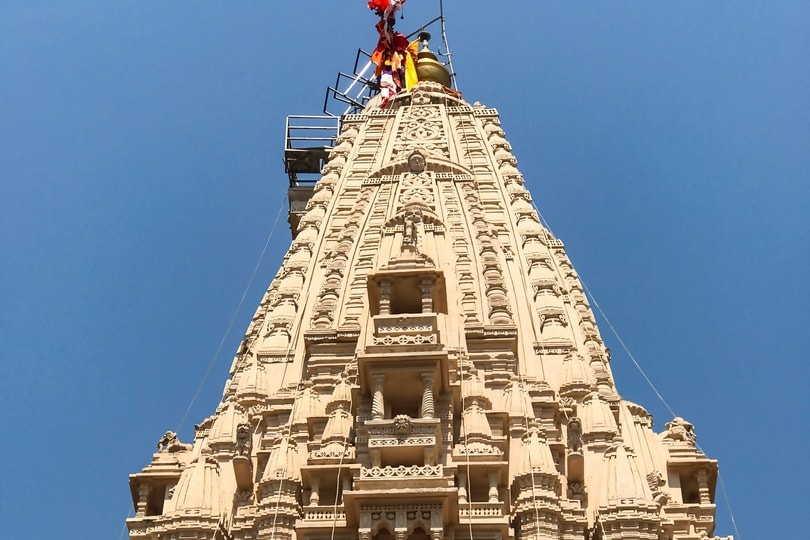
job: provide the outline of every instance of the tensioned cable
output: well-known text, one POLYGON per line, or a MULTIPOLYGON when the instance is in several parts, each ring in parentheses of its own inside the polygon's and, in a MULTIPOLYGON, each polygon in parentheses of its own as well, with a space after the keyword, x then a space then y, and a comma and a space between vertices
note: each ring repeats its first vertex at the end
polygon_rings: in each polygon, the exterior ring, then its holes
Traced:
MULTIPOLYGON (((349 446, 351 432, 344 436, 343 450, 340 457, 337 469, 335 491, 335 499, 332 511, 333 517, 330 536, 330 540, 335 540, 336 527, 338 516, 338 506, 340 499, 339 495, 344 496, 345 491, 341 494, 341 475, 345 456, 349 446)), ((354 419, 355 417, 351 415, 351 411, 353 404, 353 392, 349 391, 349 401, 348 414, 354 419)), ((347 368, 351 367, 356 362, 356 356, 347 364, 347 368)), ((353 382, 351 386, 355 385, 353 382)))
MULTIPOLYGON (((599 312, 626 353, 645 380, 657 396, 673 417, 677 417, 677 415, 647 375, 625 343, 585 283, 580 276, 580 280, 589 297, 597 308, 599 312)), ((736 540, 741 540, 724 482, 721 475, 718 466, 718 482, 720 485, 735 535, 736 540)), ((695 446, 701 453, 706 454, 702 447, 699 445, 693 435, 691 440, 695 446)))
MULTIPOLYGON (((268 248, 284 206, 283 198, 280 207, 256 264, 249 278, 238 304, 229 321, 229 323, 221 339, 215 352, 212 357, 200 382, 189 404, 176 427, 175 432, 179 432, 206 382, 220 353, 225 341, 231 330, 238 314, 241 310, 249 290, 268 248)), ((119 534, 119 540, 123 537, 126 530, 126 521, 129 517, 131 512, 128 511, 121 530, 119 534)))
POLYGON ((126 520, 130 518, 131 510, 129 510, 130 507, 128 503, 128 509, 126 517, 122 526, 122 528, 119 534, 118 540, 122 540, 123 536, 124 538, 124 534, 127 530, 127 527, 126 520))
MULTIPOLYGON (((741 539, 732 510, 729 497, 721 474, 718 465, 718 479, 726 506, 735 534, 736 540, 741 540, 741 539)), ((704 451, 698 445, 698 448, 702 452, 704 451)))
MULTIPOLYGON (((304 381, 300 379, 295 388, 296 396, 294 397, 288 420, 286 426, 280 431, 282 438, 286 432, 288 437, 297 444, 293 437, 292 428, 297 408, 302 400, 300 398, 304 381)), ((283 488, 286 477, 287 469, 287 461, 285 457, 282 473, 279 484, 271 531, 271 538, 275 538, 281 500, 283 495, 283 488)), ((297 336, 301 333, 297 332, 292 332, 286 350, 284 357, 284 365, 280 380, 280 385, 284 384, 288 367, 290 363, 289 358, 290 353, 297 344, 297 336)), ((311 286, 306 286, 301 305, 305 307, 309 304, 309 298, 313 292, 311 286)), ((299 325, 303 324, 303 311, 299 323, 299 325)))
POLYGON ((677 416, 675 412, 655 386, 644 370, 640 365, 611 322, 608 318, 581 276, 580 281, 587 294, 607 324, 613 334, 619 342, 626 353, 640 373, 662 403, 667 409, 673 417, 677 416))
MULTIPOLYGON (((456 334, 458 355, 458 369, 460 381, 461 391, 460 395, 461 399, 461 422, 464 422, 465 403, 464 388, 464 376, 467 369, 474 368, 474 363, 462 345, 463 341, 464 316, 462 308, 460 294, 455 295, 456 311, 459 315, 456 334)), ((473 520, 473 511, 471 491, 471 465, 470 452, 467 433, 468 429, 464 429, 464 442, 466 462, 467 467, 465 472, 467 496, 468 518, 468 532, 470 540, 474 540, 473 520)), ((469 149, 463 129, 462 134, 469 156, 469 149)), ((460 216, 465 212, 460 204, 457 212, 460 216)), ((457 261, 454 266, 458 269, 457 261)), ((462 124, 461 119, 458 123, 462 124)))
MULTIPOLYGON (((466 483, 468 510, 468 527, 470 540, 474 540, 473 523, 473 514, 471 476, 471 468, 470 449, 468 439, 469 426, 465 425, 464 413, 466 412, 465 405, 464 386, 464 374, 471 366, 474 369, 473 361, 468 357, 463 368, 460 361, 459 362, 459 370, 461 393, 461 421, 464 432, 464 444, 466 460, 466 483)), ((460 326, 458 331, 460 339, 461 330, 460 326)), ((457 307, 459 303, 457 298, 457 307)), ((460 354, 459 360, 462 360, 460 354)))
MULTIPOLYGON (((535 482, 531 452, 529 454, 529 462, 531 470, 530 477, 532 484, 532 504, 535 515, 535 528, 538 539, 540 536, 539 511, 537 497, 537 490, 535 482)), ((469 159, 470 155, 470 147, 465 129, 463 115, 459 115, 459 124, 461 128, 462 135, 462 139, 469 159)), ((521 408, 523 412, 525 427, 528 434, 529 429, 529 423, 525 404, 521 396, 521 408)), ((481 200, 480 188, 476 177, 473 175, 474 186, 478 199, 481 200)), ((519 374, 520 393, 525 389, 525 379, 523 375, 519 374)), ((468 478, 469 476, 469 465, 468 467, 468 478)), ((469 517, 471 522, 472 516, 469 517)), ((462 401, 462 409, 463 407, 463 399, 462 401)), ((473 127, 476 124, 472 123, 473 127)), ((538 210, 538 216, 540 215, 538 210)))
MULTIPOLYGON (((536 485, 533 458, 531 448, 525 450, 528 455, 529 465, 530 470, 529 473, 531 481, 532 491, 532 504, 535 516, 535 531, 538 539, 541 538, 540 519, 538 504, 537 489, 536 485)), ((518 388, 519 397, 521 404, 521 409, 523 413, 524 424, 527 436, 531 428, 523 392, 527 392, 525 381, 525 377, 519 373, 518 388)), ((534 413, 532 410, 532 416, 534 419, 534 413)))
MULTIPOLYGON (((635 366, 648 384, 673 417, 677 416, 672 408, 655 386, 638 362, 605 313, 580 274, 578 277, 587 295, 604 319, 613 334, 617 339, 635 366)), ((532 200, 532 205, 540 218, 544 227, 556 238, 556 236, 545 218, 532 200)))
MULTIPOLYGON (((678 416, 657 388, 641 366, 612 323, 588 287, 581 275, 578 277, 587 295, 594 305, 610 329, 612 333, 621 345, 623 349, 649 386, 671 415, 674 417, 678 416)), ((741 540, 724 482, 718 467, 718 482, 720 485, 735 535, 737 540, 741 540)), ((554 234, 546 219, 542 215, 537 206, 532 203, 534 208, 541 220, 544 226, 553 234, 554 234)), ((701 453, 706 454, 702 447, 697 443, 693 436, 692 441, 701 453)))
MULTIPOLYGON (((294 420, 296 409, 300 402, 299 395, 302 385, 301 381, 296 387, 296 396, 294 397, 288 421, 285 427, 280 430, 281 438, 288 437, 288 445, 292 442, 297 445, 297 441, 294 440, 292 432, 292 425, 294 420)), ((284 465, 280 479, 271 530, 270 538, 275 538, 277 523, 277 519, 279 515, 281 500, 283 496, 283 489, 287 471, 287 457, 284 455, 284 465)), ((281 447, 277 447, 272 451, 278 451, 281 447)), ((290 347, 286 353, 289 354, 290 347)))
MULTIPOLYGON (((271 538, 275 537, 277 522, 282 494, 282 489, 286 474, 286 461, 285 459, 284 470, 279 485, 279 491, 273 518, 271 533, 271 538)), ((293 332, 285 354, 285 362, 281 378, 282 382, 286 379, 287 368, 290 363, 286 361, 294 345, 297 345, 297 338, 300 332, 293 332)), ((287 426, 292 437, 292 428, 296 407, 298 407, 300 400, 297 396, 294 401, 287 426)), ((313 291, 311 287, 307 287, 301 305, 305 307, 309 304, 309 298, 313 291)), ((336 511, 338 494, 336 489, 336 501, 334 507, 334 512, 332 530, 332 540, 334 539, 334 535, 337 516, 336 511)), ((341 456, 340 462, 338 468, 338 474, 337 481, 338 487, 340 482, 340 473, 342 468, 343 456, 341 456)), ((371 218, 371 213, 368 212, 363 223, 365 230, 368 222, 371 218)), ((344 440, 344 455, 349 441, 348 436, 344 440)), ((299 392, 304 381, 300 381, 297 386, 296 391, 299 392)), ((379 190, 375 195, 375 201, 379 194, 379 190)), ((350 411, 351 409, 351 400, 350 402, 350 411)))
POLYGON ((245 287, 237 306, 232 315, 225 331, 216 349, 209 362, 205 372, 189 404, 179 422, 175 432, 179 432, 205 384, 219 355, 241 309, 273 236, 280 216, 284 206, 284 200, 282 199, 278 212, 258 259, 245 287))
MULTIPOLYGON (((297 408, 302 400, 300 398, 304 380, 300 380, 295 388, 295 394, 287 423, 280 431, 282 437, 286 436, 297 445, 297 441, 293 438, 292 428, 297 408)), ((281 499, 282 499, 284 482, 286 478, 287 468, 287 460, 285 456, 283 469, 279 484, 271 531, 271 538, 275 538, 277 523, 277 519, 279 515, 281 499)), ((284 358, 284 366, 279 384, 283 385, 289 363, 289 355, 293 347, 297 342, 291 337, 288 343, 284 358)), ((306 306, 311 293, 311 288, 307 287, 302 305, 306 306)))

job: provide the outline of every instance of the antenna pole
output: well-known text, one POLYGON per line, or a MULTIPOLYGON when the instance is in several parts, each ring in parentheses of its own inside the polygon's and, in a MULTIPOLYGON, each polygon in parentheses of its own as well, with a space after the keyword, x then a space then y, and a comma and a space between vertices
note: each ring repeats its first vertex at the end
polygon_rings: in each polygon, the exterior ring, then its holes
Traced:
POLYGON ((452 62, 452 55, 450 51, 447 38, 444 13, 443 12, 443 0, 439 0, 440 16, 439 15, 440 22, 442 39, 450 70, 451 78, 454 89, 458 91, 458 87, 456 79, 456 74, 452 62))

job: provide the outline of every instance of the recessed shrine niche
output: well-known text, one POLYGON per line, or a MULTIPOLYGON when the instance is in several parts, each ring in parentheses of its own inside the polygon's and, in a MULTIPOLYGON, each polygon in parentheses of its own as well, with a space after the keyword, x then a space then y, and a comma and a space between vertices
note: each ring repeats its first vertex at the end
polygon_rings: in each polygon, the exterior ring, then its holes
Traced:
POLYGON ((445 285, 442 271, 382 271, 370 276, 368 281, 369 303, 372 316, 415 315, 443 313, 447 313, 447 307, 445 285))
POLYGON ((369 336, 370 342, 366 345, 386 347, 391 352, 440 347, 440 326, 443 322, 442 316, 447 313, 446 288, 442 272, 431 268, 417 269, 401 268, 399 269, 384 269, 368 276, 368 292, 373 331, 369 336))
POLYGON ((447 313, 446 293, 443 273, 437 269, 433 260, 422 252, 423 244, 438 231, 443 231, 443 226, 428 209, 420 204, 409 204, 387 222, 384 229, 386 235, 392 236, 399 248, 394 256, 376 272, 368 276, 369 306, 373 317, 387 317, 397 315, 421 315, 447 313))
POLYGON ((437 415, 436 396, 441 395, 448 379, 446 372, 447 356, 440 338, 447 309, 447 294, 443 273, 419 250, 420 238, 424 230, 423 214, 407 210, 389 222, 390 228, 401 241, 401 249, 389 262, 367 277, 369 305, 372 322, 364 353, 357 358, 362 390, 368 397, 371 407, 371 418, 365 421, 362 428, 367 434, 369 462, 372 468, 415 467, 422 473, 434 474, 433 469, 420 469, 438 466, 441 449, 441 420, 437 415))

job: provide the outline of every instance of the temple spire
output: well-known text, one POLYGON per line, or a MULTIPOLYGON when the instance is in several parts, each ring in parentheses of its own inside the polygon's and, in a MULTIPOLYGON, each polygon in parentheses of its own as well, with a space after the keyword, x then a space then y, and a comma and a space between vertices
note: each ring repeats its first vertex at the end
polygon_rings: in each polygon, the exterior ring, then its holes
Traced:
POLYGON ((217 412, 197 426, 193 444, 184 444, 167 431, 147 467, 129 478, 136 515, 127 522, 132 540, 221 537, 236 540, 422 540, 486 538, 642 540, 699 540, 714 535, 714 490, 718 464, 696 448, 692 423, 677 417, 658 435, 642 407, 622 399, 609 368, 609 356, 564 244, 542 224, 496 110, 464 99, 449 84, 447 69, 420 39, 409 42, 395 25, 404 1, 372 0, 379 40, 373 56, 381 91, 342 116, 333 148, 287 149, 285 161, 291 180, 291 243, 238 348, 217 412), (297 175, 314 170, 318 180, 306 186, 297 175))

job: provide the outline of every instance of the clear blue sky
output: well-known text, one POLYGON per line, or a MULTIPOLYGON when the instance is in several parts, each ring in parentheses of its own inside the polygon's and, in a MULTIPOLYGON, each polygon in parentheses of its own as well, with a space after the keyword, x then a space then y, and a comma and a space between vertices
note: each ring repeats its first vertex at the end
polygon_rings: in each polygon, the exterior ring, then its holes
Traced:
MULTIPOLYGON (((0 3, 0 351, 4 405, 0 414, 2 538, 117 539, 131 506, 126 476, 147 464, 159 435, 177 426, 223 334, 286 194, 281 160, 285 114, 319 114, 326 85, 352 66, 356 48, 375 46, 374 21, 363 0, 219 1, 6 0, 0 3)), ((807 417, 810 209, 810 3, 803 1, 592 1, 495 2, 447 0, 448 31, 460 88, 467 99, 497 108, 536 202, 622 337, 678 414, 695 423, 700 443, 720 463, 742 539, 804 537, 808 502, 807 417)), ((243 308, 181 433, 188 440, 192 426, 214 410, 238 342, 290 239, 283 216, 243 308)), ((604 324, 599 324, 614 353, 613 367, 622 396, 647 406, 660 430, 669 417, 604 324)), ((437 13, 437 1, 408 0, 401 28, 414 28, 437 13)), ((719 499, 719 533, 732 534, 728 512, 719 499)))

